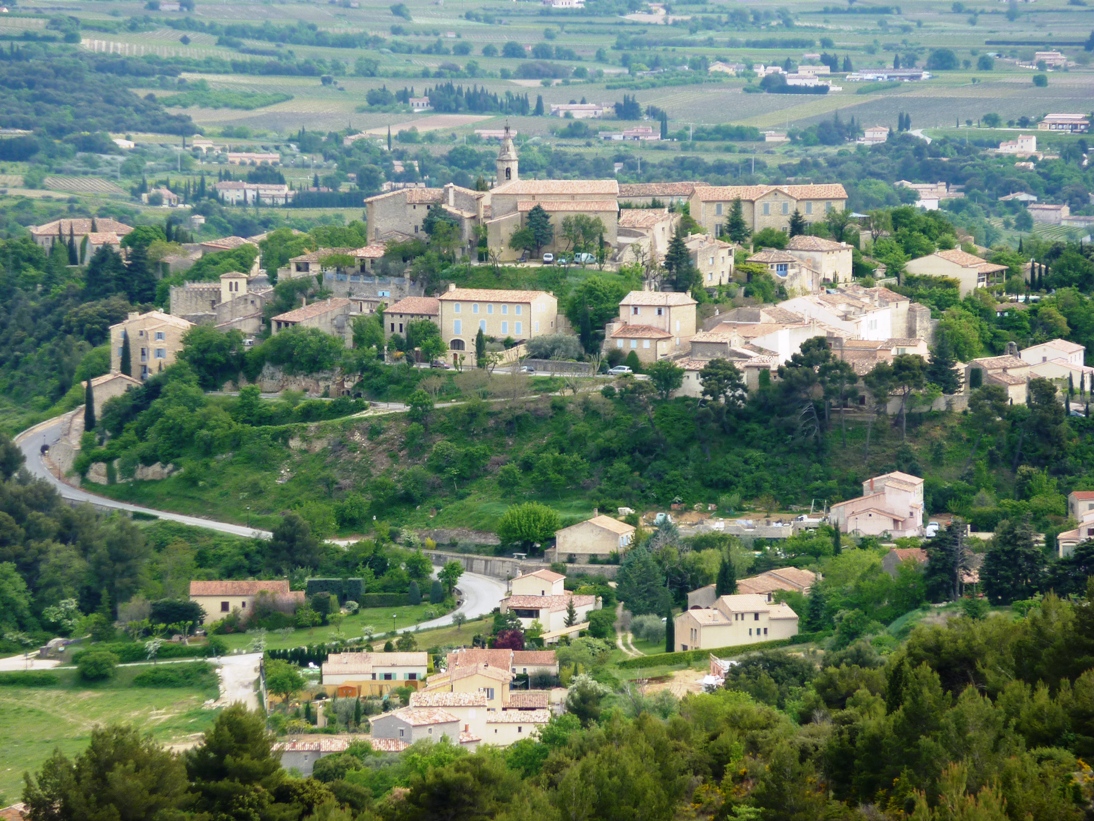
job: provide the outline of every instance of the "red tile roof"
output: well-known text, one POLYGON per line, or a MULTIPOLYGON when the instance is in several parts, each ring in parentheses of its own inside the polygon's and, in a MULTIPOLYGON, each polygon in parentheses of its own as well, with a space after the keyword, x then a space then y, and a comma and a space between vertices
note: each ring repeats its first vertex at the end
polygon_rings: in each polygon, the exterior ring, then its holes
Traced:
POLYGON ((275 594, 287 594, 291 593, 289 581, 285 580, 279 580, 259 581, 250 580, 246 581, 191 581, 189 596, 251 596, 261 592, 267 592, 275 594))
POLYGON ((385 309, 384 314, 399 314, 428 315, 435 316, 439 315, 439 299, 432 297, 407 297, 402 299, 385 309))

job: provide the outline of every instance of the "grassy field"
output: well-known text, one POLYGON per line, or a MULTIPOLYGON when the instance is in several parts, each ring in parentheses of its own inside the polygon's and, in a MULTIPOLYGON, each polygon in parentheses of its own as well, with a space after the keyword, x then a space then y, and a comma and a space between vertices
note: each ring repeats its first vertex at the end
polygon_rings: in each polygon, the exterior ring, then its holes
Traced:
POLYGON ((145 667, 120 667, 114 680, 96 685, 79 682, 75 670, 58 670, 61 684, 49 687, 18 687, 0 686, 0 737, 5 740, 0 746, 0 804, 12 803, 21 795, 23 771, 36 769, 56 748, 71 756, 85 748, 93 727, 126 722, 164 742, 183 740, 203 732, 213 723, 215 711, 202 707, 205 701, 217 697, 216 689, 143 689, 130 686, 133 678, 145 667))

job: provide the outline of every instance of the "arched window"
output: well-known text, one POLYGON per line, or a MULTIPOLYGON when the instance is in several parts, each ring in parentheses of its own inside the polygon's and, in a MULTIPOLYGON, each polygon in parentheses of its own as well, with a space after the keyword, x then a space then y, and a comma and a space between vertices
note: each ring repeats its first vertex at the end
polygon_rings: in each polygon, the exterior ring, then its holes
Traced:
POLYGON ((450 343, 450 349, 454 351, 462 351, 466 350, 465 342, 461 339, 452 339, 450 343))
POLYGON ((505 170, 505 177, 506 181, 511 180, 511 175, 512 173, 511 168, 507 167, 505 170))

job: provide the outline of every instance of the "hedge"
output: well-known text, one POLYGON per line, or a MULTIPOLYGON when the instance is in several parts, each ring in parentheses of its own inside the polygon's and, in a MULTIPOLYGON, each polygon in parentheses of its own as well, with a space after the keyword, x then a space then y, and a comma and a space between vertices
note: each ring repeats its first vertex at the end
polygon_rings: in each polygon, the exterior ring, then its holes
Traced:
POLYGON ((338 597, 341 604, 347 601, 355 601, 360 602, 360 597, 365 595, 364 579, 358 578, 308 578, 306 584, 306 596, 309 600, 313 596, 320 593, 331 593, 338 597))
MULTIPOLYGON (((188 645, 169 643, 162 644, 156 656, 157 660, 189 658, 206 658, 227 653, 227 646, 224 640, 212 637, 203 645, 188 645)), ((107 650, 118 657, 121 664, 148 661, 147 651, 143 642, 113 642, 115 643, 95 644, 73 655, 73 663, 78 662, 80 656, 90 650, 107 650)))
POLYGON ((618 667, 628 669, 637 669, 684 664, 706 659, 711 655, 717 657, 735 655, 755 650, 770 649, 786 646, 792 643, 792 639, 779 640, 711 649, 705 649, 656 654, 627 659, 618 663, 618 667))
POLYGON ((360 651, 364 646, 361 640, 347 642, 333 642, 282 649, 267 650, 265 654, 267 659, 284 660, 303 668, 311 664, 319 666, 328 659, 329 654, 350 651, 360 651))
POLYGON ((212 667, 206 661, 187 664, 173 664, 153 667, 138 674, 133 680, 133 685, 139 687, 156 688, 187 687, 200 687, 213 686, 218 682, 212 667))
POLYGON ((55 685, 59 683, 59 677, 54 673, 43 671, 16 671, 0 673, 0 686, 38 687, 55 685))
POLYGON ((358 601, 359 605, 362 609, 372 608, 405 606, 409 605, 409 598, 407 594, 403 593, 368 593, 362 595, 358 601))

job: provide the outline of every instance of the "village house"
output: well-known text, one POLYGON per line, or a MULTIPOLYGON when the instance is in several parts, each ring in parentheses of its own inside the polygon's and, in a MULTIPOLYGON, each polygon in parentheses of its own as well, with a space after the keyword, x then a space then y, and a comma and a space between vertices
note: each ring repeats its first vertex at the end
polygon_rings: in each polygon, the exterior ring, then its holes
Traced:
POLYGON ((703 234, 691 234, 684 240, 693 265, 699 273, 702 287, 712 289, 729 283, 733 278, 735 269, 734 244, 722 241, 711 235, 703 234))
MULTIPOLYGON (((742 579, 737 582, 737 593, 763 596, 766 602, 773 603, 775 592, 794 592, 808 595, 818 575, 808 570, 791 567, 774 569, 753 577, 742 579)), ((688 610, 694 609, 713 608, 718 598, 715 584, 711 584, 688 593, 688 610)))
POLYGON ((347 652, 330 654, 321 667, 322 685, 329 696, 343 698, 371 697, 384 696, 395 688, 408 686, 414 688, 424 685, 429 671, 429 655, 424 652, 347 652))
POLYGON ((858 142, 869 146, 882 144, 887 142, 890 130, 888 126, 875 126, 864 129, 864 135, 858 142))
POLYGON ((409 707, 420 709, 441 709, 457 717, 461 726, 461 743, 485 743, 500 747, 506 747, 529 736, 550 721, 547 691, 528 691, 511 693, 506 707, 499 709, 491 708, 484 693, 428 691, 412 694, 409 707))
POLYGON ((437 708, 414 708, 409 707, 370 718, 370 735, 376 739, 389 739, 410 744, 424 740, 438 742, 444 737, 454 744, 462 746, 472 751, 481 739, 469 733, 462 733, 460 719, 448 711, 437 708))
POLYGON ((673 395, 701 399, 703 386, 702 373, 711 360, 718 359, 726 360, 735 366, 742 375, 747 390, 753 391, 759 388, 762 372, 776 370, 779 364, 777 356, 772 352, 748 343, 735 344, 732 336, 701 331, 693 337, 691 355, 685 359, 677 360, 675 364, 684 370, 681 386, 673 395))
POLYGON ((42 225, 29 227, 31 237, 36 244, 48 252, 56 242, 67 244, 71 238, 83 264, 93 256, 95 251, 104 245, 118 246, 121 239, 131 232, 133 228, 116 220, 108 218, 77 218, 73 219, 60 219, 42 225))
POLYGON ((823 283, 845 284, 852 282, 853 272, 853 250, 851 245, 809 235, 797 235, 790 238, 785 251, 818 273, 823 283))
POLYGON ((931 73, 925 70, 913 68, 907 69, 895 69, 883 67, 863 69, 847 74, 846 79, 852 82, 913 82, 931 79, 931 73))
POLYGON ((1081 388, 1094 389, 1094 369, 1085 365, 1085 346, 1062 339, 1055 339, 1022 350, 1017 354, 1023 361, 1029 363, 1031 377, 1038 377, 1052 380, 1062 392, 1066 392, 1069 384, 1077 390, 1081 388))
POLYGON ((354 301, 348 298, 327 298, 301 307, 291 311, 274 316, 271 320, 271 334, 275 335, 290 328, 297 327, 316 328, 328 334, 342 338, 349 346, 352 341, 352 319, 354 315, 354 301))
POLYGON ((905 355, 918 355, 926 360, 929 356, 929 348, 926 340, 918 338, 892 338, 884 340, 871 340, 849 339, 838 337, 829 337, 829 346, 836 358, 849 363, 857 375, 864 376, 880 363, 891 363, 896 356, 905 355))
POLYGON ((252 204, 284 206, 294 199, 295 192, 284 184, 262 183, 253 183, 231 180, 214 183, 213 188, 220 200, 226 204, 235 205, 245 205, 252 204))
POLYGON ((889 534, 892 538, 921 537, 923 530, 924 498, 923 493, 924 482, 921 478, 900 472, 893 472, 864 481, 863 486, 863 496, 830 506, 829 523, 844 533, 866 536, 878 536, 889 534))
POLYGON ((577 595, 566 592, 564 586, 565 576, 546 570, 541 570, 520 576, 510 581, 510 595, 501 600, 500 609, 502 613, 511 612, 519 618, 524 628, 529 628, 537 619, 544 632, 544 640, 557 640, 558 634, 575 632, 588 621, 588 613, 600 608, 600 602, 597 597, 589 595, 577 595), (566 624, 571 601, 574 609, 574 619, 572 624, 566 624))
POLYGON ((1025 203, 1035 203, 1039 200, 1036 195, 1025 192, 1015 192, 1007 195, 999 197, 999 202, 1008 202, 1015 201, 1025 203))
POLYGON ((162 186, 150 189, 147 193, 141 195, 142 202, 146 204, 159 205, 167 207, 177 207, 180 202, 180 197, 167 188, 162 186))
POLYGON ((431 207, 438 206, 459 225, 460 252, 465 251, 474 240, 474 227, 483 223, 489 201, 488 192, 476 191, 447 183, 443 188, 430 188, 412 187, 395 190, 366 199, 367 238, 370 244, 377 244, 387 240, 397 241, 412 238, 424 232, 423 225, 431 207))
POLYGON ((603 514, 599 514, 590 519, 557 531, 555 538, 555 547, 549 549, 545 552, 547 561, 586 564, 593 560, 603 563, 610 560, 614 554, 621 556, 631 547, 636 527, 603 514))
POLYGON ((1090 123, 1088 118, 1082 114, 1064 113, 1053 113, 1045 116, 1038 124, 1038 130, 1071 133, 1086 133, 1089 129, 1090 123))
POLYGON ((795 256, 779 249, 765 248, 747 258, 748 263, 766 267, 776 282, 784 288, 788 294, 794 295, 816 293, 821 287, 821 278, 819 272, 795 256))
POLYGON ((549 115, 563 118, 574 119, 601 118, 607 110, 606 106, 593 103, 570 103, 566 104, 551 104, 549 115))
POLYGON ((696 329, 696 301, 686 293, 643 291, 631 291, 620 303, 619 317, 608 324, 605 330, 604 351, 615 349, 628 353, 633 350, 641 362, 649 363, 685 352, 696 329))
POLYGON ((183 338, 192 325, 189 321, 155 310, 142 314, 131 312, 125 320, 110 327, 109 332, 111 343, 111 373, 122 372, 122 360, 127 339, 129 347, 129 376, 143 381, 150 375, 160 372, 174 363, 183 346, 183 338))
POLYGON ((542 291, 529 291, 459 288, 450 282, 448 290, 438 297, 438 319, 442 339, 453 354, 453 361, 461 353, 475 350, 475 338, 480 329, 486 337, 501 340, 511 338, 517 342, 540 336, 558 333, 557 300, 552 294, 542 291))
POLYGON ((979 257, 956 248, 937 251, 931 254, 911 260, 905 265, 907 273, 913 275, 953 279, 958 282, 961 296, 964 297, 976 289, 992 286, 1002 282, 1008 269, 1007 266, 989 262, 979 257))
POLYGON ((297 604, 304 603, 304 591, 291 591, 289 581, 285 580, 271 581, 191 581, 189 591, 189 600, 200 605, 206 614, 203 623, 207 625, 222 620, 234 612, 238 612, 245 617, 253 611, 256 597, 263 595, 297 604))
POLYGON ((407 325, 411 322, 418 321, 428 321, 439 325, 439 299, 432 297, 405 297, 384 310, 383 314, 385 338, 389 338, 394 334, 405 334, 407 325))
POLYGON ((792 298, 779 304, 785 310, 816 321, 839 336, 852 339, 875 340, 885 340, 893 337, 893 312, 890 307, 868 299, 864 299, 852 291, 838 288, 792 298))
MULTIPOLYGON (((96 419, 101 419, 104 407, 109 400, 122 395, 132 388, 140 387, 140 382, 128 375, 120 373, 110 373, 90 379, 96 419)), ((85 379, 81 384, 85 391, 88 383, 85 379)))
POLYGON ((708 73, 723 73, 731 76, 735 76, 740 72, 746 70, 746 65, 739 63, 728 63, 720 61, 714 61, 708 67, 708 73))
POLYGON ((235 152, 229 151, 225 154, 228 164, 236 165, 248 165, 252 166, 267 165, 273 166, 281 164, 281 157, 279 153, 273 152, 235 152))
POLYGON ((961 186, 952 186, 944 181, 933 183, 914 183, 904 180, 894 183, 895 187, 904 188, 915 192, 918 197, 917 205, 922 209, 931 211, 937 210, 942 202, 946 200, 964 198, 964 193, 961 186))
POLYGON ((675 648, 677 652, 692 650, 707 650, 787 639, 798 633, 798 616, 787 604, 768 602, 764 596, 753 594, 719 596, 709 608, 688 609, 674 618, 675 648))
POLYGON ((1064 54, 1056 50, 1049 50, 1045 51, 1036 51, 1031 64, 1039 68, 1042 63, 1049 68, 1066 68, 1068 65, 1068 60, 1064 54))
POLYGON ((1000 142, 999 146, 995 153, 1006 155, 1027 156, 1037 155, 1037 139, 1035 135, 1019 135, 1016 140, 1000 142))
MULTIPOLYGON (((507 649, 461 648, 446 654, 446 671, 450 672, 458 668, 489 666, 508 671, 515 677, 519 676, 526 677, 541 675, 557 677, 559 673, 559 665, 556 653, 552 650, 531 650, 515 651, 507 649)), ((431 678, 430 684, 436 680, 431 678)))
POLYGON ((231 250, 235 250, 245 245, 252 245, 257 247, 258 241, 237 236, 228 236, 204 241, 199 244, 199 248, 203 255, 210 253, 214 253, 231 250))
POLYGON ((1070 215, 1070 209, 1068 204, 1036 203, 1027 204, 1027 209, 1034 222, 1043 224, 1058 225, 1062 224, 1070 215))
POLYGON ((221 275, 218 282, 187 282, 182 285, 171 286, 169 296, 170 314, 192 323, 213 325, 221 330, 236 329, 249 336, 257 335, 261 331, 264 306, 274 293, 266 273, 251 275, 240 272, 229 272, 221 275))
POLYGON ((400 753, 408 747, 408 743, 394 739, 380 739, 357 734, 351 735, 323 735, 314 734, 287 739, 276 743, 273 749, 275 754, 279 754, 281 765, 285 770, 296 770, 305 778, 312 776, 316 762, 325 756, 345 753, 351 744, 368 744, 378 753, 400 753))
POLYGON ((656 183, 619 184, 617 197, 619 203, 642 208, 649 207, 673 207, 688 202, 695 190, 701 184, 694 182, 664 182, 656 183))
POLYGON ((818 184, 814 185, 697 186, 690 199, 690 214, 707 232, 719 236, 724 230, 726 220, 736 199, 741 199, 743 216, 748 227, 754 233, 768 227, 789 231, 790 216, 799 211, 808 224, 823 220, 829 211, 846 209, 847 193, 841 184, 818 184))
POLYGON ((620 211, 618 220, 617 239, 619 247, 619 258, 624 262, 663 260, 680 216, 664 209, 652 208, 627 208, 620 211))
POLYGON ((1011 404, 1025 404, 1028 396, 1028 383, 1031 376, 1031 365, 1017 356, 1016 347, 1014 352, 1001 356, 978 358, 972 360, 965 366, 965 381, 966 391, 970 393, 985 384, 994 384, 1003 388, 1011 404))

